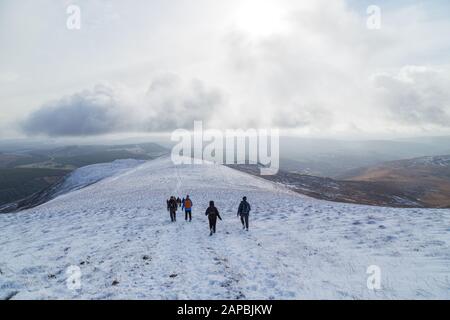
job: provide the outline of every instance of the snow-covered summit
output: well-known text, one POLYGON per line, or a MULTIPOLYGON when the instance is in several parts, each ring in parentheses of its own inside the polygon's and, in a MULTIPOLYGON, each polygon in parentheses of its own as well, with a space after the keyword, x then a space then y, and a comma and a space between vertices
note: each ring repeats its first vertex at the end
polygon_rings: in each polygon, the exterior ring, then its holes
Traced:
MULTIPOLYGON (((173 165, 168 157, 132 166, 117 163, 101 167, 113 174, 81 189, 72 191, 36 208, 14 214, 0 215, 0 298, 57 298, 218 299, 300 299, 307 298, 368 299, 391 298, 450 298, 450 210, 394 209, 340 204, 311 199, 291 191, 283 186, 219 165, 173 165), (181 196, 190 195, 193 202, 193 223, 185 222, 180 212, 176 223, 170 223, 165 201, 170 195, 181 196), (214 200, 224 220, 218 222, 218 233, 211 238, 204 213, 209 200, 214 200), (236 214, 239 201, 246 194, 252 206, 250 232, 243 231, 236 214), (374 291, 367 288, 367 268, 372 265, 380 266, 381 274, 381 289, 374 291), (71 266, 79 267, 81 288, 75 291, 67 282, 72 275, 67 273, 71 266)), ((94 166, 77 172, 83 177, 73 181, 86 181, 100 173, 99 167, 94 166)))

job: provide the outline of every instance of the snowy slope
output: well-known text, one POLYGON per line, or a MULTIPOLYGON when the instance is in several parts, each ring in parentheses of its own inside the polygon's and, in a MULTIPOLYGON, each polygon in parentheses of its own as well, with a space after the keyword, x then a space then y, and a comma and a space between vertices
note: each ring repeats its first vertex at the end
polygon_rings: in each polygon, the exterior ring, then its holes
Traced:
POLYGON ((0 298, 27 299, 69 298, 106 299, 122 298, 143 299, 304 299, 308 298, 319 299, 450 298, 450 210, 393 209, 340 204, 311 199, 293 192, 277 184, 222 166, 174 166, 169 159, 158 159, 127 170, 84 188, 61 196, 39 207, 16 214, 0 215, 0 298), (185 222, 179 213, 177 224, 170 223, 164 200, 172 194, 181 196, 189 193, 194 202, 193 223, 185 222), (243 231, 235 213, 242 195, 247 195, 253 207, 250 233, 243 231), (218 233, 210 238, 204 211, 209 200, 214 200, 225 221, 218 221, 218 233), (367 289, 367 268, 370 264, 381 267, 381 291, 367 289), (66 286, 67 268, 72 265, 79 266, 82 273, 80 290, 71 290, 66 286))
POLYGON ((73 172, 67 177, 58 191, 56 196, 75 190, 80 189, 104 179, 124 172, 144 163, 146 161, 131 159, 122 159, 107 163, 103 163, 86 166, 78 169, 73 172))

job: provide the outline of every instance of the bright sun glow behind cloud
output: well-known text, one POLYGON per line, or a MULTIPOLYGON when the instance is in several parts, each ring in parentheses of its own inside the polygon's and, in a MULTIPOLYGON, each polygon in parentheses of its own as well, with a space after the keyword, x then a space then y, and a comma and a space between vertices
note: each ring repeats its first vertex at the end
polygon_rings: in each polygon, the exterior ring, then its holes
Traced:
POLYGON ((274 1, 265 1, 250 0, 246 1, 243 1, 241 6, 238 9, 233 21, 236 26, 241 30, 252 36, 267 36, 273 34, 282 32, 287 30, 286 13, 282 5, 274 1))
POLYGON ((369 0, 231 0, 219 1, 203 0, 189 1, 137 0, 131 5, 119 0, 80 1, 82 25, 81 30, 68 30, 66 23, 66 4, 53 5, 51 0, 45 0, 35 3, 10 0, 0 0, 0 11, 0 139, 24 135, 23 123, 34 117, 39 120, 28 124, 28 131, 49 133, 62 114, 68 125, 60 125, 61 130, 83 128, 87 119, 97 126, 90 132, 126 130, 133 132, 180 128, 192 125, 191 119, 204 120, 211 128, 258 128, 275 126, 322 136, 340 134, 353 135, 430 134, 437 135, 450 133, 450 74, 449 47, 450 19, 443 14, 450 6, 448 0, 422 1, 399 1, 394 5, 382 0, 378 4, 382 10, 380 30, 368 30, 367 25, 369 0), (107 97, 108 104, 91 99, 107 97), (24 12, 34 13, 21 20, 24 12))

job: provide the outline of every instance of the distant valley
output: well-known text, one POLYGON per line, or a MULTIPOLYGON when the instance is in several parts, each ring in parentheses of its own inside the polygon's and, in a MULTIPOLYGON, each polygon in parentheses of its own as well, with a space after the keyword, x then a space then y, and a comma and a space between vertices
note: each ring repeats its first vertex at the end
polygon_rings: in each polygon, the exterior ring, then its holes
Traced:
POLYGON ((0 152, 0 208, 9 203, 24 199, 47 189, 63 180, 66 175, 75 169, 93 164, 102 163, 106 163, 121 159, 150 160, 167 153, 167 149, 155 143, 143 143, 141 144, 111 145, 82 145, 66 146, 51 148, 46 148, 22 149, 0 152))
MULTIPOLYGON (((437 156, 433 157, 423 157, 406 160, 392 161, 373 166, 350 170, 333 179, 282 170, 276 175, 260 177, 285 185, 298 192, 315 198, 332 201, 379 206, 400 207, 443 208, 450 208, 450 156, 437 156)), ((259 168, 255 165, 234 165, 233 168, 255 175, 259 175, 259 168)))

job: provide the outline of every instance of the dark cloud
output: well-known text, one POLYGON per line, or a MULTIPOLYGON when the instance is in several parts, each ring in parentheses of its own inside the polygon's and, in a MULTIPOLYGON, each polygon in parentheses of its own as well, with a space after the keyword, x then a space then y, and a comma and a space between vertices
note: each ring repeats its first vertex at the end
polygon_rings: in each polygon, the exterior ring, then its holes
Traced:
POLYGON ((119 104, 121 104, 113 89, 105 86, 97 86, 92 90, 88 90, 65 97, 59 100, 47 103, 34 112, 29 115, 22 125, 23 130, 28 134, 45 134, 51 136, 68 136, 91 135, 108 133, 124 129, 123 111, 119 104))
POLYGON ((52 136, 81 136, 125 132, 159 132, 192 127, 194 120, 208 120, 215 111, 223 106, 224 100, 223 96, 219 90, 206 88, 201 81, 195 80, 185 84, 176 75, 162 75, 153 81, 144 97, 136 97, 136 94, 125 89, 106 86, 96 86, 93 90, 88 90, 45 104, 26 118, 22 124, 23 131, 28 134, 42 134, 52 136))

